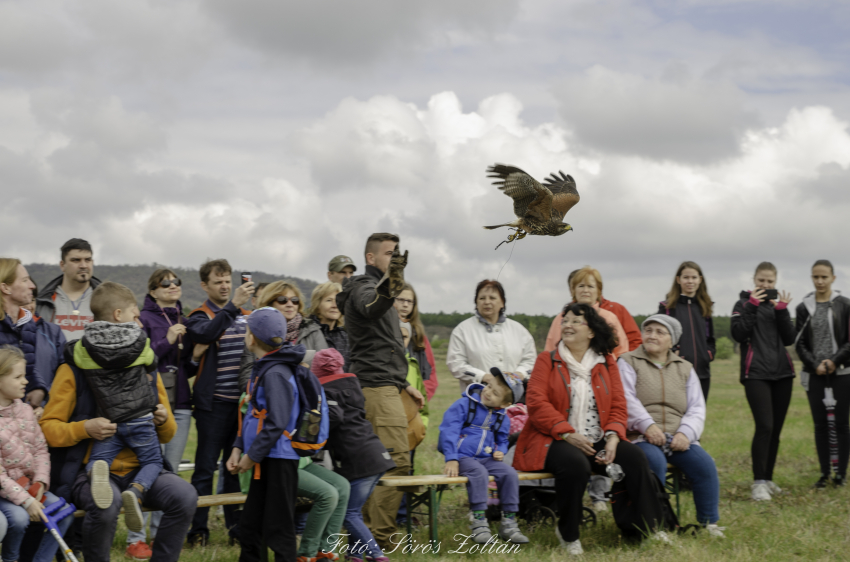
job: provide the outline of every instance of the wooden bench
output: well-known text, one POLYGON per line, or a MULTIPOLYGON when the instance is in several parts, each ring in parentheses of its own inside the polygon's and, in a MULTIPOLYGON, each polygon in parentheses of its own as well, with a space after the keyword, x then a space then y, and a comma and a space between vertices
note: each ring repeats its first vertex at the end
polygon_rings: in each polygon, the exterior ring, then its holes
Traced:
MULTIPOLYGON (((421 506, 426 507, 429 526, 429 542, 434 550, 439 543, 438 524, 438 516, 442 493, 452 485, 465 484, 469 481, 464 476, 450 477, 440 475, 413 475, 409 476, 385 476, 379 480, 378 486, 393 487, 405 493, 406 497, 407 517, 407 536, 412 535, 412 516, 414 508, 421 506)), ((554 478, 554 474, 546 473, 538 473, 518 472, 519 481, 537 480, 554 478)), ((494 477, 490 475, 489 480, 494 481, 494 477)))

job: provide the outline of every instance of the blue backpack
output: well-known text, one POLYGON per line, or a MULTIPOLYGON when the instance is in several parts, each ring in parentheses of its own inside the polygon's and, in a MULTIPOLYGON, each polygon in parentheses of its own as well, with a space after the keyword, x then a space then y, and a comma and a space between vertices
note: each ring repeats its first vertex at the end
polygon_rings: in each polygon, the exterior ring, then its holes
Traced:
MULTIPOLYGON (((292 432, 284 430, 284 435, 290 440, 293 450, 301 457, 313 457, 326 445, 329 433, 329 413, 324 391, 316 376, 308 369, 302 365, 297 365, 295 369, 295 381, 298 391, 297 417, 296 426, 292 432)), ((258 433, 262 427, 262 420, 266 414, 266 410, 259 410, 254 396, 252 394, 251 403, 254 416, 260 418, 258 433)), ((259 386, 261 380, 264 375, 260 375, 255 382, 255 386, 259 386)))

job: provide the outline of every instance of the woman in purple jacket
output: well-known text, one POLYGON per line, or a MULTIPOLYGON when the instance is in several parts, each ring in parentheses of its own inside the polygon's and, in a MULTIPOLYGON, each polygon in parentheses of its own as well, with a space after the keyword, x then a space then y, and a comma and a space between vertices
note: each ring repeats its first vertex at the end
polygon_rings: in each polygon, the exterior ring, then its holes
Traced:
MULTIPOLYGON (((163 455, 176 473, 187 442, 192 419, 191 392, 188 379, 195 374, 192 362, 193 345, 188 340, 180 300, 182 295, 181 280, 170 269, 158 269, 149 277, 148 290, 140 316, 143 327, 150 339, 150 345, 158 359, 158 369, 169 396, 171 408, 177 424, 177 431, 173 439, 163 446, 163 455)), ((155 539, 162 512, 154 512, 151 518, 151 538, 155 539)), ((144 531, 140 533, 128 532, 128 544, 133 545, 140 541, 144 542, 144 531)))

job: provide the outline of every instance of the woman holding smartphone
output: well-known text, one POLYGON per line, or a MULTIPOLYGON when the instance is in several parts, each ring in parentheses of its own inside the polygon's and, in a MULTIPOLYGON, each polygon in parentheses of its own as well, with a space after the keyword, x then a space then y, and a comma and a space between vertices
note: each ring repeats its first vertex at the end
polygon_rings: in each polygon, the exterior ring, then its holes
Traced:
POLYGON ((831 289, 836 278, 832 264, 827 260, 818 260, 812 268, 811 275, 815 290, 804 297, 803 302, 796 308, 796 323, 798 334, 796 349, 803 364, 801 381, 808 394, 809 402, 814 421, 815 442, 821 471, 820 479, 814 484, 815 488, 824 488, 828 483, 831 469, 826 407, 824 401, 826 390, 830 389, 835 400, 835 417, 837 433, 838 457, 833 483, 836 487, 845 485, 848 460, 850 456, 850 377, 844 375, 850 374, 850 341, 847 335, 850 324, 850 299, 841 295, 839 291, 831 289))
POLYGON ((769 501, 772 495, 782 491, 772 480, 779 446, 779 438, 792 395, 794 372, 793 363, 785 348, 795 342, 796 331, 787 306, 792 300, 789 293, 776 291, 777 269, 771 262, 763 262, 758 265, 754 278, 755 288, 751 291, 743 291, 734 307, 731 322, 732 337, 741 344, 741 368, 740 381, 745 387, 746 397, 755 420, 755 433, 752 443, 752 456, 754 480, 752 487, 752 499, 758 501, 769 501))

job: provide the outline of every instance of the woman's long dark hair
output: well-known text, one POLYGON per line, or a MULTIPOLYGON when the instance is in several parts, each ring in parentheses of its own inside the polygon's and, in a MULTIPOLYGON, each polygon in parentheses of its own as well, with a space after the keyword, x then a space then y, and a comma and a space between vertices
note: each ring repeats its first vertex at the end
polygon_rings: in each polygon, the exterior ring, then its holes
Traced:
POLYGON ((594 335, 590 343, 590 348, 595 352, 603 356, 609 354, 617 347, 618 343, 616 335, 614 331, 602 317, 590 305, 575 303, 570 303, 564 307, 563 312, 564 318, 569 311, 578 316, 583 316, 594 335))

